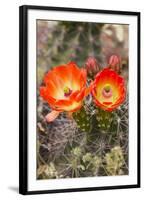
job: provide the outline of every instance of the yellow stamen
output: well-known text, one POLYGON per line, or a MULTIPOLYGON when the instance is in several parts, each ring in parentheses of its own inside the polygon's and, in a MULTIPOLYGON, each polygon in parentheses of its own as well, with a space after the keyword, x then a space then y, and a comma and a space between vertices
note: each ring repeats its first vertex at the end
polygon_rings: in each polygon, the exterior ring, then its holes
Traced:
POLYGON ((110 92, 111 88, 109 84, 106 84, 104 88, 105 92, 110 92))
POLYGON ((62 90, 64 91, 64 95, 65 97, 69 96, 72 92, 72 90, 68 87, 67 86, 62 90))

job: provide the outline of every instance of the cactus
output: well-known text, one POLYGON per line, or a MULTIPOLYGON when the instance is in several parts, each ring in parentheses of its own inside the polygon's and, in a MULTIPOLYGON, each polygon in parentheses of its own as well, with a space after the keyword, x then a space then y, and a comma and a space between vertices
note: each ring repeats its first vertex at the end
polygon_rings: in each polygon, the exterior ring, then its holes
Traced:
POLYGON ((124 164, 124 159, 123 155, 122 150, 119 146, 115 146, 117 147, 112 148, 110 152, 105 155, 104 159, 106 163, 106 169, 108 174, 111 175, 119 175, 123 174, 123 172, 122 168, 124 164))
POLYGON ((106 111, 98 108, 97 111, 96 119, 96 123, 98 128, 99 129, 104 133, 110 132, 108 131, 110 130, 113 120, 114 122, 114 114, 111 112, 106 111))
POLYGON ((86 132, 90 132, 91 130, 91 117, 89 113, 88 114, 83 106, 79 111, 73 113, 73 117, 75 120, 77 124, 77 127, 83 131, 86 132))
MULTIPOLYGON (((128 96, 125 101, 125 102, 116 109, 110 112, 103 109, 96 105, 95 104, 91 92, 84 100, 81 109, 73 113, 71 118, 64 112, 59 114, 59 116, 53 122, 49 123, 46 122, 45 117, 51 110, 47 102, 43 102, 39 96, 39 92, 38 90, 37 105, 37 170, 37 179, 67 178, 117 175, 128 174, 128 96)), ((102 70, 103 58, 105 56, 100 53, 104 50, 100 38, 104 25, 105 24, 100 24, 73 22, 52 22, 46 23, 38 22, 38 29, 41 29, 40 33, 42 38, 38 43, 38 57, 37 61, 38 83, 38 89, 42 82, 43 76, 51 67, 70 62, 71 61, 75 61, 79 67, 85 67, 88 73, 87 82, 87 87, 89 87, 99 70, 102 70), (100 61, 101 65, 97 65, 100 61)), ((112 56, 109 60, 108 67, 114 70, 123 72, 120 65, 117 65, 119 61, 116 56, 112 56)))

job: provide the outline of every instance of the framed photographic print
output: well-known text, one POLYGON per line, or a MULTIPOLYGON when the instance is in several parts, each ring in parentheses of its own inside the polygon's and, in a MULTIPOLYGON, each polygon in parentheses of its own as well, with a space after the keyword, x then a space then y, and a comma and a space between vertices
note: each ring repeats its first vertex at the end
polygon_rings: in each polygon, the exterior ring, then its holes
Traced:
POLYGON ((35 6, 25 5, 20 7, 20 101, 19 162, 20 167, 19 178, 20 181, 19 190, 21 194, 34 194, 64 192, 84 191, 110 189, 133 188, 140 187, 140 12, 115 11, 71 8, 35 6))

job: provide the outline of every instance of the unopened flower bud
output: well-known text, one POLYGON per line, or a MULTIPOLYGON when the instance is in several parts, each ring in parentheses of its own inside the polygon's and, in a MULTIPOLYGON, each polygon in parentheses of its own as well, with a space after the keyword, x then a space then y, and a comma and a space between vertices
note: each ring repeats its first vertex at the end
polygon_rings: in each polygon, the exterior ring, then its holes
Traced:
POLYGON ((99 70, 99 66, 96 59, 93 57, 89 57, 86 61, 85 65, 86 67, 87 72, 89 76, 94 76, 99 70))
POLYGON ((112 55, 109 59, 109 60, 108 64, 110 68, 117 72, 120 72, 120 64, 121 62, 120 57, 119 57, 116 55, 112 55))

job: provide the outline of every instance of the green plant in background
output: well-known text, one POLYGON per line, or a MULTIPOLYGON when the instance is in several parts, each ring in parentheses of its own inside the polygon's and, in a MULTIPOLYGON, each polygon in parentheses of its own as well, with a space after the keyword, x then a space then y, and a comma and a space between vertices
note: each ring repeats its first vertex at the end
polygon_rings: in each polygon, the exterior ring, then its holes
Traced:
POLYGON ((122 166, 123 168, 124 163, 124 159, 122 150, 119 146, 115 146, 117 147, 112 148, 110 152, 105 155, 104 159, 106 163, 106 168, 108 175, 122 175, 123 173, 122 166))

